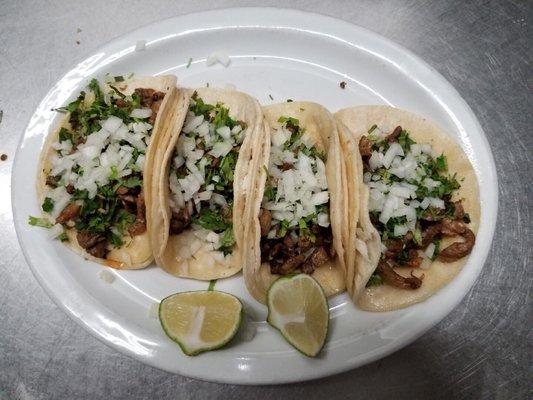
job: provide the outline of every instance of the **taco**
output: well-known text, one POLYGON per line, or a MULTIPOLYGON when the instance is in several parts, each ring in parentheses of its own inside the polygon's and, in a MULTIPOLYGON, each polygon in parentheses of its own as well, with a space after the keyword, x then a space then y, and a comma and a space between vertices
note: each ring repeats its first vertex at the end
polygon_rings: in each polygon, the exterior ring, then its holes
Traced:
POLYGON ((155 228, 150 232, 156 263, 166 271, 176 276, 202 280, 209 280, 227 277, 241 271, 246 223, 246 200, 250 195, 248 186, 254 181, 254 173, 258 155, 253 142, 261 142, 266 133, 266 127, 260 105, 255 99, 241 92, 209 88, 193 90, 178 90, 177 112, 173 113, 159 146, 159 150, 154 162, 154 198, 150 210, 155 228))
POLYGON ((475 171, 459 145, 430 121, 406 111, 386 106, 364 106, 340 110, 335 116, 344 132, 341 136, 341 144, 349 177, 348 182, 349 197, 357 199, 350 204, 350 246, 346 253, 348 287, 351 297, 363 310, 384 311, 399 309, 425 300, 451 281, 461 270, 474 246, 480 215, 479 191, 475 171))
POLYGON ((309 274, 315 278, 329 297, 345 290, 343 233, 341 224, 348 212, 343 203, 345 185, 337 127, 332 115, 322 105, 306 102, 289 102, 262 108, 271 130, 260 147, 263 154, 252 192, 251 206, 252 220, 249 224, 247 251, 244 272, 245 282, 250 293, 259 301, 264 302, 267 290, 277 277, 298 272, 309 274))
MULTIPOLYGON (((152 161, 152 148, 157 146, 158 134, 165 122, 167 107, 175 96, 176 78, 172 76, 127 78, 115 77, 102 85, 95 79, 91 80, 86 91, 82 91, 74 101, 56 110, 65 114, 58 129, 52 132, 45 142, 41 156, 37 188, 45 220, 41 225, 51 225, 51 235, 85 258, 119 269, 136 269, 146 267, 153 259, 147 227, 146 204, 150 202, 150 173, 152 161)), ((38 218, 32 221, 39 224, 38 218)))

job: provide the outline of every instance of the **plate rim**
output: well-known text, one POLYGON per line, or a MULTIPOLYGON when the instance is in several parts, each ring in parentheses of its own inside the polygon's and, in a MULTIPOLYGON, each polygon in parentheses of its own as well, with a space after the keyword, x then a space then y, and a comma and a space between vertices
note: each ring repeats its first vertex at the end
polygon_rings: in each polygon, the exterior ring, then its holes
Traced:
MULTIPOLYGON (((71 65, 47 92, 32 113, 18 142, 11 174, 11 200, 14 224, 18 241, 26 262, 35 278, 51 300, 79 326, 103 343, 125 355, 156 368, 169 372, 205 381, 243 385, 270 384, 281 384, 311 380, 333 375, 359 367, 384 357, 412 343, 451 313, 470 291, 478 279, 490 252, 494 235, 499 204, 498 179, 494 157, 487 137, 472 109, 452 84, 434 68, 410 50, 379 34, 368 29, 328 15, 287 8, 267 7, 233 7, 202 11, 168 17, 128 31, 104 43, 79 62, 71 65), (434 316, 426 319, 424 326, 414 334, 395 339, 391 344, 368 353, 358 355, 357 360, 348 363, 331 366, 327 372, 313 372, 313 368, 306 370, 304 374, 272 381, 261 377, 244 374, 238 379, 221 375, 214 378, 202 373, 191 373, 186 369, 178 371, 170 371, 158 365, 156 359, 138 354, 106 339, 103 334, 72 311, 48 283, 33 264, 27 249, 22 244, 22 234, 21 215, 18 209, 14 188, 14 179, 21 169, 20 156, 31 122, 54 89, 85 62, 89 62, 92 56, 99 52, 104 52, 124 39, 158 24, 189 18, 196 18, 207 15, 227 15, 227 13, 237 13, 242 18, 259 13, 268 13, 269 17, 280 13, 294 17, 294 26, 274 25, 266 17, 262 24, 254 25, 254 28, 300 29, 302 17, 306 19, 305 24, 316 25, 316 33, 332 37, 327 28, 336 23, 336 29, 350 32, 354 35, 361 34, 388 48, 407 57, 409 63, 415 62, 420 67, 417 72, 429 73, 439 88, 460 103, 457 107, 463 110, 480 133, 479 138, 484 144, 489 163, 487 170, 492 182, 484 183, 494 185, 492 196, 493 208, 484 211, 493 219, 487 222, 487 234, 490 239, 479 255, 479 265, 460 293, 434 316), (324 24, 319 28, 320 23, 324 24)), ((234 24, 221 20, 217 28, 232 28, 237 29, 251 26, 245 22, 234 24)), ((333 37, 337 39, 349 40, 336 33, 333 37)), ((475 177, 479 178, 478 170, 475 177)), ((177 29, 176 33, 183 32, 177 29)))

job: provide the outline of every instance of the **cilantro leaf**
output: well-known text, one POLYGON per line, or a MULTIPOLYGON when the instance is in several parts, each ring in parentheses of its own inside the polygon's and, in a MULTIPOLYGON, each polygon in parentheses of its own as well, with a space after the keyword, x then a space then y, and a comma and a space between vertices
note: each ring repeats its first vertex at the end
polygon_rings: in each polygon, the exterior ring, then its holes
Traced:
POLYGON ((42 209, 43 211, 48 213, 52 211, 54 207, 54 202, 52 198, 46 197, 42 205, 42 209))
POLYGON ((53 226, 51 222, 44 218, 41 218, 30 216, 29 217, 28 223, 33 226, 36 226, 46 228, 50 228, 53 226))
POLYGON ((378 273, 374 273, 370 278, 366 285, 367 287, 372 286, 374 286, 384 284, 384 281, 382 277, 378 273))

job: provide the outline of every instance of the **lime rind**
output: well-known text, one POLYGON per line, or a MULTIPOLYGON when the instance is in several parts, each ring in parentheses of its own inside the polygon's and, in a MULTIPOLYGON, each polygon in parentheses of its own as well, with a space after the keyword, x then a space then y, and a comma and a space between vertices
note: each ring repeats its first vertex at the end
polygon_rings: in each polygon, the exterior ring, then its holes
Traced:
POLYGON ((279 331, 286 341, 290 344, 298 351, 308 357, 316 357, 324 347, 328 333, 329 327, 329 308, 323 288, 311 277, 305 274, 295 274, 297 275, 283 276, 279 278, 271 284, 267 292, 267 305, 268 309, 267 322, 277 330, 279 331), (271 303, 272 297, 271 295, 277 286, 287 281, 293 280, 295 279, 311 279, 313 282, 315 287, 319 289, 323 297, 324 310, 327 317, 326 320, 324 337, 321 344, 313 353, 309 353, 300 348, 299 344, 285 332, 282 326, 278 326, 275 316, 274 316, 271 303))
POLYGON ((179 346, 183 353, 189 356, 194 356, 209 351, 220 349, 229 343, 236 335, 242 322, 243 308, 242 302, 238 298, 231 294, 225 292, 210 290, 212 291, 201 290, 199 291, 191 291, 176 293, 168 296, 161 300, 158 311, 159 320, 162 328, 166 335, 179 346), (196 293, 212 293, 215 292, 229 297, 236 301, 239 306, 239 310, 236 321, 233 326, 233 330, 222 340, 210 345, 194 348, 190 348, 181 340, 168 329, 164 322, 164 318, 162 317, 163 305, 165 301, 175 296, 196 293))

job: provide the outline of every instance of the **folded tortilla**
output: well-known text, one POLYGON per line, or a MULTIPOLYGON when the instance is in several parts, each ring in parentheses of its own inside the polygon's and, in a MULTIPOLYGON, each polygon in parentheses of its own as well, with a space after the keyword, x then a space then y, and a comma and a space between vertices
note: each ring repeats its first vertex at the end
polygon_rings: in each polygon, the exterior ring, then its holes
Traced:
MULTIPOLYGON (((356 199, 349 206, 350 235, 349 244, 346 253, 347 271, 347 285, 351 297, 362 309, 370 311, 387 311, 403 308, 427 299, 447 284, 457 275, 468 260, 468 256, 450 263, 445 263, 437 260, 433 261, 429 269, 422 270, 405 267, 393 269, 401 275, 408 278, 414 269, 417 275, 425 274, 421 287, 414 290, 404 290, 385 284, 366 287, 367 282, 377 266, 381 255, 381 238, 370 221, 368 203, 369 189, 363 182, 363 167, 358 145, 361 136, 366 135, 369 128, 375 124, 390 132, 398 125, 402 126, 418 144, 428 143, 438 154, 443 153, 447 156, 448 172, 457 173, 462 187, 454 194, 452 201, 461 199, 465 210, 469 213, 471 221, 468 227, 476 234, 479 226, 480 212, 479 191, 475 171, 460 146, 436 125, 424 118, 406 111, 386 106, 361 106, 338 111, 335 115, 341 131, 341 144, 348 176, 349 199, 356 199)), ((443 247, 454 241, 452 238, 445 238, 441 241, 443 247)))
MULTIPOLYGON (((153 152, 158 146, 160 135, 168 116, 168 105, 173 103, 176 93, 176 76, 169 76, 155 77, 137 77, 115 84, 124 95, 130 95, 138 88, 147 88, 163 92, 165 96, 161 104, 152 130, 150 143, 146 151, 142 184, 146 210, 148 210, 151 202, 151 173, 153 161, 153 152)), ((146 212, 147 232, 132 237, 127 234, 121 237, 124 244, 118 248, 108 245, 109 251, 105 259, 95 257, 87 253, 87 251, 79 245, 76 237, 77 231, 73 228, 64 230, 69 240, 63 243, 73 251, 86 259, 93 261, 118 269, 138 269, 143 268, 150 264, 153 259, 149 236, 151 223, 150 216, 146 212)), ((39 171, 37 182, 37 192, 41 204, 46 196, 46 179, 52 168, 51 159, 55 152, 52 144, 58 140, 60 128, 72 129, 68 119, 71 114, 67 113, 60 123, 59 127, 50 134, 45 141, 41 155, 39 171)), ((95 100, 91 91, 85 95, 84 103, 88 106, 95 100)), ((104 93, 113 90, 107 83, 100 86, 104 93)))
POLYGON ((344 167, 341 161, 341 156, 339 140, 336 123, 331 114, 325 108, 318 104, 307 102, 288 102, 264 107, 263 111, 270 129, 261 142, 256 142, 257 148, 261 150, 261 162, 257 166, 256 176, 249 201, 251 206, 251 219, 248 225, 246 234, 247 242, 244 267, 243 271, 246 285, 253 297, 264 304, 266 300, 266 294, 273 281, 277 279, 279 275, 272 274, 269 263, 261 261, 261 230, 259 216, 264 194, 270 155, 271 137, 276 134, 282 124, 278 120, 281 116, 299 119, 299 126, 305 129, 306 140, 312 143, 320 151, 325 152, 327 158, 325 163, 330 205, 330 213, 329 217, 333 236, 333 245, 336 252, 336 256, 314 270, 312 275, 322 287, 327 297, 345 291, 345 282, 344 243, 347 238, 348 230, 343 228, 342 221, 347 219, 348 211, 344 202, 347 196, 346 189, 344 167))
POLYGON ((210 88, 201 88, 196 90, 180 89, 169 120, 154 159, 152 191, 154 195, 150 209, 152 223, 154 228, 150 231, 155 260, 158 265, 170 274, 180 277, 202 280, 210 280, 228 277, 240 271, 243 263, 243 251, 247 227, 245 223, 248 219, 247 199, 251 196, 249 186, 254 182, 258 152, 255 143, 261 143, 266 133, 262 110, 257 100, 241 92, 210 88), (229 109, 229 117, 246 124, 245 136, 240 148, 234 172, 233 189, 233 200, 232 214, 233 232, 235 243, 230 254, 223 256, 221 252, 213 249, 205 239, 199 237, 189 228, 178 234, 170 234, 170 225, 172 213, 170 202, 169 176, 173 154, 179 139, 189 108, 190 99, 194 92, 207 104, 220 104, 229 109))

